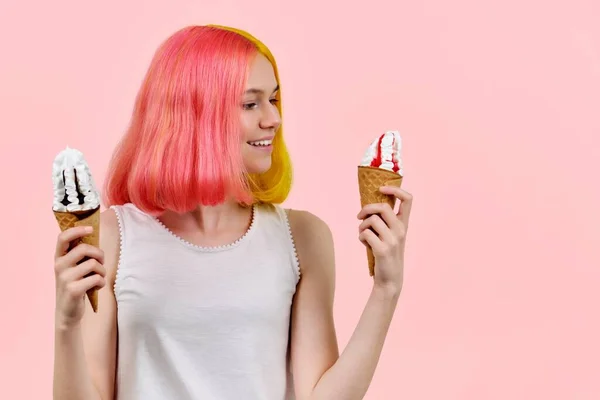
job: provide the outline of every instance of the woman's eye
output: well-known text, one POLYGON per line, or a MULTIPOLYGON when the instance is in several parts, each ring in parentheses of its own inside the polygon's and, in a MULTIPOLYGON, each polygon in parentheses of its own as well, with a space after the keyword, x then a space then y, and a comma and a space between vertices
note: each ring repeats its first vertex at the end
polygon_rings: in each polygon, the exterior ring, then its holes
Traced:
MULTIPOLYGON (((258 107, 258 103, 256 102, 251 102, 249 103, 244 103, 243 108, 246 110, 250 110, 254 109, 258 107)), ((269 102, 273 105, 274 105, 278 104, 279 100, 277 99, 270 99, 269 102)))

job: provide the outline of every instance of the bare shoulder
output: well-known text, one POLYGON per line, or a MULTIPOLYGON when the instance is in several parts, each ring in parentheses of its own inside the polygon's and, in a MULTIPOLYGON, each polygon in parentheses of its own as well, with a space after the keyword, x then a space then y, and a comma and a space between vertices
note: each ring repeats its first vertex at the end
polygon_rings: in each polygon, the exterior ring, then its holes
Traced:
POLYGON ((294 238, 302 272, 305 273, 308 268, 329 269, 333 269, 333 238, 331 230, 327 223, 322 219, 316 215, 308 211, 302 210, 286 209, 288 216, 291 231, 294 238))
POLYGON ((107 270, 107 276, 110 282, 112 283, 116 274, 116 269, 118 262, 120 250, 120 232, 118 219, 114 209, 109 208, 101 212, 100 219, 100 246, 105 255, 105 261, 104 265, 107 270))
POLYGON ((327 223, 319 217, 312 213, 306 210, 286 209, 288 216, 291 228, 299 234, 322 234, 331 236, 331 231, 327 223))
POLYGON ((118 221, 116 213, 114 209, 109 208, 101 212, 100 217, 100 225, 102 230, 111 233, 118 233, 118 221))

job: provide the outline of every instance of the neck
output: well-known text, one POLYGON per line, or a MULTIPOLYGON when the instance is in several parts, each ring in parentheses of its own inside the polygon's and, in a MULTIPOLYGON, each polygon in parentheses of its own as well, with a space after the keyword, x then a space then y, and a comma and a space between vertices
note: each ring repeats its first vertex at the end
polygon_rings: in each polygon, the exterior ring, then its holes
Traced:
POLYGON ((172 227, 177 230, 193 231, 198 231, 203 234, 214 235, 226 231, 239 229, 240 224, 244 225, 248 223, 251 216, 252 211, 250 207, 244 207, 235 201, 230 199, 216 206, 209 206, 199 205, 191 212, 184 214, 178 214, 174 212, 168 211, 163 214, 161 218, 165 224, 172 227))
POLYGON ((233 223, 248 214, 248 208, 243 207, 233 200, 227 200, 223 203, 215 206, 206 206, 200 205, 193 211, 190 214, 200 230, 209 233, 226 229, 233 223))

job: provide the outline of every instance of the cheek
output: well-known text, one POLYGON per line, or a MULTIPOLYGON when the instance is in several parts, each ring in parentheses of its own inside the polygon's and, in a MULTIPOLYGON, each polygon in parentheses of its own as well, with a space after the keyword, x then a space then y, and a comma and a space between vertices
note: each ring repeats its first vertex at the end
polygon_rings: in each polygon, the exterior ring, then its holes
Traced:
POLYGON ((245 142, 251 139, 252 137, 253 129, 252 131, 253 123, 252 118, 249 113, 242 113, 240 120, 240 125, 242 141, 245 142))

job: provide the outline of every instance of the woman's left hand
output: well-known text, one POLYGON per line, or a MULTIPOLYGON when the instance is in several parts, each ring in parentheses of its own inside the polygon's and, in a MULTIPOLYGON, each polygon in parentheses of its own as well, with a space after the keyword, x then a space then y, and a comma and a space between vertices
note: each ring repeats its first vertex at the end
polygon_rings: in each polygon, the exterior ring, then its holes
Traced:
POLYGON ((399 292, 402 288, 405 244, 413 198, 411 194, 398 187, 380 187, 381 193, 395 196, 400 202, 398 214, 387 204, 380 203, 365 205, 356 218, 365 220, 359 225, 359 238, 362 243, 371 247, 375 260, 375 266, 374 283, 386 289, 390 288, 399 292))

